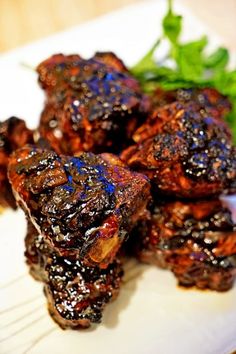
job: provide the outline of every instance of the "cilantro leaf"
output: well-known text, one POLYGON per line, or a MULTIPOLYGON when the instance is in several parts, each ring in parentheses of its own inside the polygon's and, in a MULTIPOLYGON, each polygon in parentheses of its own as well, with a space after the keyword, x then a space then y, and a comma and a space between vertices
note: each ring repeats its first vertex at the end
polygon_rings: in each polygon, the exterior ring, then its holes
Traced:
POLYGON ((229 53, 227 49, 222 47, 219 47, 218 49, 206 58, 205 59, 204 64, 206 68, 213 69, 222 69, 226 67, 229 61, 229 53))
POLYGON ((196 80, 200 78, 203 74, 204 68, 204 62, 203 51, 207 44, 207 38, 204 36, 198 40, 181 45, 178 46, 175 52, 175 59, 180 73, 183 79, 189 79, 196 80))
POLYGON ((154 53, 156 49, 159 45, 161 41, 161 39, 158 39, 147 53, 131 70, 134 74, 139 74, 137 73, 142 72, 145 70, 150 70, 148 71, 155 70, 156 66, 156 64, 154 60, 154 53))
POLYGON ((177 44, 179 36, 181 32, 182 26, 182 17, 178 15, 175 15, 172 10, 172 2, 173 1, 169 0, 169 8, 168 12, 164 18, 162 23, 163 27, 163 31, 165 36, 169 39, 172 44, 177 44))

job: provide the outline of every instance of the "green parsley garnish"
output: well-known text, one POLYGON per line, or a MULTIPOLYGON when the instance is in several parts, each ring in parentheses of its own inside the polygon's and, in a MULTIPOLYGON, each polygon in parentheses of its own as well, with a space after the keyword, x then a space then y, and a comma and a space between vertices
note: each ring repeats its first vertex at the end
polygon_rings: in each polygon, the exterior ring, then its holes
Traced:
POLYGON ((182 27, 182 17, 173 12, 172 0, 168 0, 168 10, 162 22, 162 35, 148 52, 136 65, 131 68, 131 71, 140 82, 145 92, 152 92, 159 87, 165 90, 174 90, 180 88, 207 87, 211 87, 216 89, 223 94, 229 97, 232 104, 232 110, 227 118, 233 133, 234 141, 236 144, 236 70, 229 70, 228 66, 229 60, 229 53, 226 48, 220 47, 210 54, 206 54, 206 50, 208 42, 207 37, 204 36, 197 40, 185 43, 181 43, 180 38, 182 27), (158 51, 158 47, 163 40, 167 40, 170 48, 166 58, 171 60, 173 64, 172 67, 165 65, 165 62, 158 62, 153 55, 158 51))

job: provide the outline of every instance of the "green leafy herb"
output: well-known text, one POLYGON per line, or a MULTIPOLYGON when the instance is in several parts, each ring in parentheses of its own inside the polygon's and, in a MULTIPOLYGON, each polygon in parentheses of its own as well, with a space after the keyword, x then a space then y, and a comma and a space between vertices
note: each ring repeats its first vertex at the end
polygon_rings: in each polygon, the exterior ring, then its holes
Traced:
POLYGON ((177 44, 179 36, 181 32, 182 26, 182 17, 178 15, 175 15, 172 10, 172 2, 173 1, 169 0, 169 7, 168 12, 164 18, 162 23, 163 27, 163 31, 165 36, 169 39, 172 44, 177 44))
POLYGON ((228 96, 232 104, 232 111, 227 118, 232 129, 235 143, 236 143, 236 70, 230 71, 227 66, 229 61, 229 54, 227 49, 220 47, 210 54, 206 54, 206 50, 208 42, 205 36, 198 40, 185 43, 181 43, 179 39, 182 31, 182 17, 173 12, 172 1, 168 0, 168 10, 162 22, 163 32, 162 36, 157 40, 153 46, 148 52, 131 70, 140 82, 146 92, 152 92, 159 87, 165 90, 172 90, 180 88, 205 87, 212 87, 217 89, 223 94, 228 96), (170 59, 173 64, 173 68, 166 66, 164 62, 159 63, 155 60, 154 55, 158 49, 158 47, 163 40, 168 40, 170 49, 166 59, 170 59))
POLYGON ((227 49, 225 48, 219 47, 216 51, 212 53, 212 54, 205 58, 205 63, 204 61, 205 68, 211 69, 215 70, 214 69, 218 70, 219 69, 224 69, 227 65, 229 61, 229 54, 227 49))
POLYGON ((157 48, 161 41, 162 40, 158 39, 151 49, 150 49, 147 53, 132 69, 133 72, 140 73, 144 72, 147 70, 155 70, 156 66, 156 64, 154 58, 154 54, 157 48))
POLYGON ((197 80, 202 77, 204 70, 204 63, 202 60, 203 51, 207 44, 207 38, 204 36, 199 40, 182 45, 179 45, 176 49, 175 59, 181 76, 186 80, 197 80))

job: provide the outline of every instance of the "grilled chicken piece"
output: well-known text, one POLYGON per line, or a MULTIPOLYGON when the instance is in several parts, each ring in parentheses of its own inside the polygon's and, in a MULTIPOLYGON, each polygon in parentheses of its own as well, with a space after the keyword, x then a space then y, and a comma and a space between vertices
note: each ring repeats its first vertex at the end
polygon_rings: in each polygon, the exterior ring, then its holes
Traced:
POLYGON ((37 279, 44 283, 44 292, 48 301, 48 310, 52 317, 63 329, 68 328, 77 329, 89 327, 93 323, 97 323, 101 322, 102 312, 106 304, 117 297, 123 273, 121 266, 120 261, 116 260, 104 270, 97 267, 93 268, 88 267, 78 260, 68 257, 64 258, 57 255, 45 242, 43 236, 38 234, 32 223, 28 221, 28 230, 25 242, 26 244, 26 258, 32 275, 37 279))
MULTIPOLYGON (((120 58, 111 52, 98 52, 90 59, 86 60, 77 54, 71 55, 56 54, 48 58, 38 65, 37 70, 39 77, 39 84, 45 91, 47 97, 51 99, 53 98, 54 94, 58 95, 59 91, 78 90, 78 84, 88 80, 93 74, 104 70, 113 69, 119 72, 128 72, 128 70, 120 58), (99 65, 104 64, 106 65, 99 65)), ((135 87, 137 86, 137 82, 133 78, 133 82, 135 87)), ((60 99, 59 95, 56 100, 60 99)))
POLYGON ((153 207, 151 218, 146 222, 142 222, 134 232, 135 237, 139 236, 139 242, 136 242, 136 254, 141 261, 147 263, 154 264, 163 268, 168 268, 174 273, 178 280, 179 284, 187 287, 192 286, 202 289, 208 288, 214 290, 221 291, 225 291, 231 288, 236 274, 236 225, 233 221, 231 211, 218 199, 210 199, 192 202, 182 201, 173 201, 163 202, 153 207))
MULTIPOLYGON (((76 71, 76 65, 83 59, 79 55, 75 54, 76 55, 69 55, 57 54, 48 58, 38 65, 37 70, 39 77, 38 76, 39 83, 42 88, 45 92, 48 97, 52 97, 55 93, 59 94, 58 90, 59 86, 62 93, 70 88, 70 82, 73 82, 72 77, 76 78, 75 77, 79 70, 79 67, 76 71)), ((58 95, 57 99, 61 98, 58 95)))
POLYGON ((7 171, 8 161, 10 154, 15 150, 23 146, 27 143, 33 143, 33 132, 27 128, 24 121, 16 117, 12 117, 0 123, 0 207, 10 207, 14 209, 16 208, 16 203, 12 193, 11 187, 8 181, 7 175, 7 171))
POLYGON ((127 68, 121 59, 116 56, 113 52, 96 52, 93 58, 107 65, 112 67, 118 71, 125 72, 129 73, 127 68))
POLYGON ((77 157, 59 156, 51 151, 38 149, 32 146, 28 146, 18 150, 11 156, 8 174, 16 198, 37 229, 43 236, 60 255, 65 257, 70 256, 79 259, 89 266, 99 266, 105 269, 114 258, 123 241, 138 219, 144 216, 146 212, 146 206, 150 197, 150 187, 147 178, 126 168, 118 158, 110 154, 96 155, 89 153, 83 153, 77 157))
POLYGON ((142 124, 149 108, 149 99, 142 94, 138 81, 132 77, 120 59, 111 53, 98 53, 88 61, 76 55, 69 56, 55 55, 38 65, 39 83, 46 93, 47 101, 41 119, 39 129, 41 136, 48 140, 52 147, 57 153, 74 154, 79 151, 106 152, 119 152, 131 142, 131 138, 136 128, 142 124))
POLYGON ((227 97, 219 93, 216 89, 210 88, 205 88, 199 89, 193 88, 195 89, 181 89, 170 91, 165 91, 161 89, 157 89, 154 93, 152 97, 152 102, 154 107, 161 106, 172 103, 176 101, 183 103, 187 103, 193 101, 199 105, 199 108, 204 110, 207 114, 216 118, 223 118, 226 114, 230 112, 231 108, 231 104, 227 97))
POLYGON ((134 139, 139 143, 124 150, 120 158, 127 163, 129 167, 146 175, 152 180, 155 189, 159 192, 180 197, 191 198, 197 198, 220 193, 225 188, 236 179, 236 167, 235 148, 232 143, 230 130, 225 122, 215 115, 210 116, 202 109, 199 110, 199 105, 193 102, 185 103, 175 102, 156 110, 148 121, 134 134, 134 139))

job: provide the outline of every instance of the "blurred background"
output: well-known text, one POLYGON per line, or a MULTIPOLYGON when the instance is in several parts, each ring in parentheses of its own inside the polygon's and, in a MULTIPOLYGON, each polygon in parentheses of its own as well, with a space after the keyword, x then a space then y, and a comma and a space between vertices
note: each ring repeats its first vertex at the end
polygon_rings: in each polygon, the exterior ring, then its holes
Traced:
MULTIPOLYGON (((146 0, 0 0, 0 52, 6 51, 27 43, 79 24, 116 9, 146 0)), ((217 33, 222 36, 225 45, 232 49, 236 50, 236 33, 235 29, 236 17, 236 0, 216 0, 212 1, 202 0, 178 0, 189 7, 194 13, 202 19, 217 33)), ((147 19, 144 19, 144 26, 147 19)))

